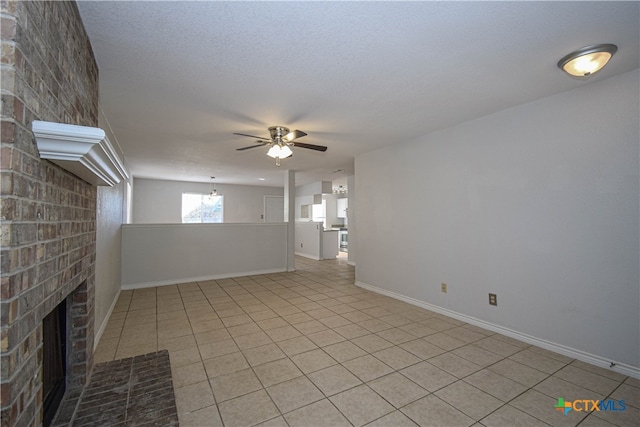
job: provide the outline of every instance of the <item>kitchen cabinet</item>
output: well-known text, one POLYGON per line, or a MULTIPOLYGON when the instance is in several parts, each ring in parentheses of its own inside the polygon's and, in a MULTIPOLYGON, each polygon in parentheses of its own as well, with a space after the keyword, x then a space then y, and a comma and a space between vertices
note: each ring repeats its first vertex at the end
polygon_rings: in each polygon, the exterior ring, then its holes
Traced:
POLYGON ((340 218, 347 218, 348 200, 347 198, 339 198, 341 199, 337 199, 337 217, 340 218))

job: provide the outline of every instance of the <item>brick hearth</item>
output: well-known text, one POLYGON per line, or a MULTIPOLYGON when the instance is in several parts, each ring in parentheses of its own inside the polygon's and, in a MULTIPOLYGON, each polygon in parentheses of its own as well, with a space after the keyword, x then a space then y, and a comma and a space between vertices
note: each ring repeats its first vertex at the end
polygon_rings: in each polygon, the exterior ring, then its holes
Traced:
POLYGON ((121 425, 149 425, 178 426, 178 421, 169 355, 167 349, 158 352, 97 364, 94 369, 91 380, 81 395, 70 395, 61 408, 53 426, 66 426, 72 424, 79 427, 93 427, 121 425))

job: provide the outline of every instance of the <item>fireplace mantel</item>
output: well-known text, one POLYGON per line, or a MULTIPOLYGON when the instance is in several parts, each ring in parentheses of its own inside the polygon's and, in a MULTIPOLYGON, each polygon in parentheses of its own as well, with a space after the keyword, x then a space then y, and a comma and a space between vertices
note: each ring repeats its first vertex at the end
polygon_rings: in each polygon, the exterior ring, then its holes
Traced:
POLYGON ((41 158, 47 159, 88 182, 95 185, 112 186, 117 184, 123 179, 127 179, 128 175, 122 162, 106 136, 105 132, 99 128, 40 121, 33 121, 32 128, 41 158))

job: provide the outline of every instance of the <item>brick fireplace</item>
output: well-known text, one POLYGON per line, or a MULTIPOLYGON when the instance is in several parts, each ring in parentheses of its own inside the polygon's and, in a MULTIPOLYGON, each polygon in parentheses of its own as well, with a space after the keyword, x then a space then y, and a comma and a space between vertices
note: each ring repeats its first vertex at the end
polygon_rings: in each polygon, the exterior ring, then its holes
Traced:
POLYGON ((1 3, 2 66, 1 169, 0 197, 1 241, 1 375, 0 387, 2 426, 41 425, 43 413, 43 319, 66 299, 67 335, 66 382, 67 392, 81 388, 86 382, 93 363, 97 187, 41 157, 31 129, 33 121, 38 120, 87 126, 98 126, 98 69, 75 3, 6 0, 1 3))

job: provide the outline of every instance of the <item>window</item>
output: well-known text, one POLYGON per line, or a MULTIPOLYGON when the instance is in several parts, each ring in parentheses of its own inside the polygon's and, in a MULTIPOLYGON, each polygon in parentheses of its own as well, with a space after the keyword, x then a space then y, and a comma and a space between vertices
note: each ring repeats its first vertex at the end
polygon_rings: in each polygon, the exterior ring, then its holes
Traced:
POLYGON ((223 196, 219 195, 215 196, 211 196, 208 194, 182 193, 182 223, 223 223, 223 196))

